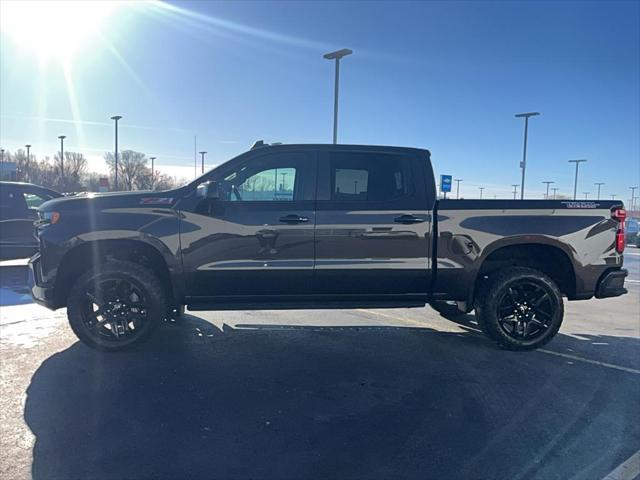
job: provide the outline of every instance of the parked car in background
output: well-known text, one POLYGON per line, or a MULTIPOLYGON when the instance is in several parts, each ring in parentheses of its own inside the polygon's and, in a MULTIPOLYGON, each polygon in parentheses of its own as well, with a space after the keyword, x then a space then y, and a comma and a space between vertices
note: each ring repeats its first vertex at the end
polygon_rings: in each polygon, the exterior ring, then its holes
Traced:
POLYGON ((636 218, 628 218, 625 223, 625 240, 627 245, 632 245, 640 248, 640 221, 636 218))
POLYGON ((60 197, 61 194, 50 189, 27 183, 1 181, 0 186, 0 259, 2 260, 31 257, 38 249, 38 242, 34 235, 33 223, 38 217, 37 208, 47 200, 60 197))

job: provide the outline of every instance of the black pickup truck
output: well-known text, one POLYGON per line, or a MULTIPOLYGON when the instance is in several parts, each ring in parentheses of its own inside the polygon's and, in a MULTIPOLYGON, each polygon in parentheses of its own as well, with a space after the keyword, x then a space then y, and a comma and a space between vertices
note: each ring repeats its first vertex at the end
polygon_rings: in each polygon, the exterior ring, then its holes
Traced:
POLYGON ((268 145, 260 144, 183 187, 171 191, 94 194, 50 200, 39 208, 40 220, 34 225, 41 249, 29 262, 33 276, 32 294, 37 302, 53 309, 66 307, 72 329, 83 342, 98 349, 117 350, 143 341, 166 316, 187 306, 191 310, 360 308, 365 307, 421 307, 429 303, 444 315, 474 310, 482 330, 503 348, 522 350, 543 346, 559 331, 563 316, 563 299, 576 300, 624 295, 624 207, 620 201, 470 200, 437 200, 429 150, 409 148, 343 145, 268 145))

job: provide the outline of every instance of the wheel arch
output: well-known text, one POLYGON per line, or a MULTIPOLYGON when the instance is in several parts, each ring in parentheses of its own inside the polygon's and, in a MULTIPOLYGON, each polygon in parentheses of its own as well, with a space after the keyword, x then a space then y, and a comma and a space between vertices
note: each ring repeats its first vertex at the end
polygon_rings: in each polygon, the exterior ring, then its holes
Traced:
POLYGON ((165 247, 156 245, 149 240, 135 239, 106 239, 80 242, 64 255, 57 270, 54 295, 58 305, 66 305, 69 292, 75 280, 91 266, 99 265, 111 258, 119 260, 127 260, 145 266, 154 272, 161 281, 166 291, 169 301, 173 305, 180 303, 184 295, 182 286, 179 281, 181 270, 181 266, 165 247))
POLYGON ((468 302, 472 306, 476 293, 480 290, 482 285, 492 273, 506 267, 526 267, 538 270, 550 277, 558 286, 561 292, 570 299, 575 298, 577 289, 575 267, 573 260, 572 262, 573 253, 567 245, 547 237, 539 237, 527 236, 520 238, 506 238, 498 241, 486 248, 478 266, 468 302))

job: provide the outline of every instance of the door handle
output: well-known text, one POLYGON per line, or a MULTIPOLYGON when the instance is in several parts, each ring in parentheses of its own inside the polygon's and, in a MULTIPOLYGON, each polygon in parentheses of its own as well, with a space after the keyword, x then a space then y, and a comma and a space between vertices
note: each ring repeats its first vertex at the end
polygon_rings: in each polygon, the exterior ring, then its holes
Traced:
POLYGON ((417 217, 413 215, 406 214, 395 218, 393 222, 404 224, 412 224, 421 223, 425 221, 423 218, 417 217))
POLYGON ((292 224, 305 223, 309 221, 308 217, 301 216, 294 214, 290 214, 279 218, 280 222, 288 224, 292 224))

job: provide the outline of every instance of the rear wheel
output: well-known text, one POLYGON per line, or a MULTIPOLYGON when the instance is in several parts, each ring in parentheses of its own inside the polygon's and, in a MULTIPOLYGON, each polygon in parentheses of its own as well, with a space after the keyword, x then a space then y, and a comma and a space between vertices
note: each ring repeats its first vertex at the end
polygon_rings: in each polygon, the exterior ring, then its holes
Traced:
POLYGON ((149 270, 133 262, 111 260, 82 275, 73 286, 69 296, 67 312, 71 328, 80 340, 93 348, 109 351, 123 350, 143 342, 164 317, 166 311, 164 290, 158 278, 149 270))
POLYGON ((528 268, 514 267, 497 272, 481 292, 477 302, 477 314, 486 334, 503 348, 514 350, 529 350, 537 348, 549 342, 557 333, 562 323, 564 311, 562 295, 554 281, 542 272, 528 268))

